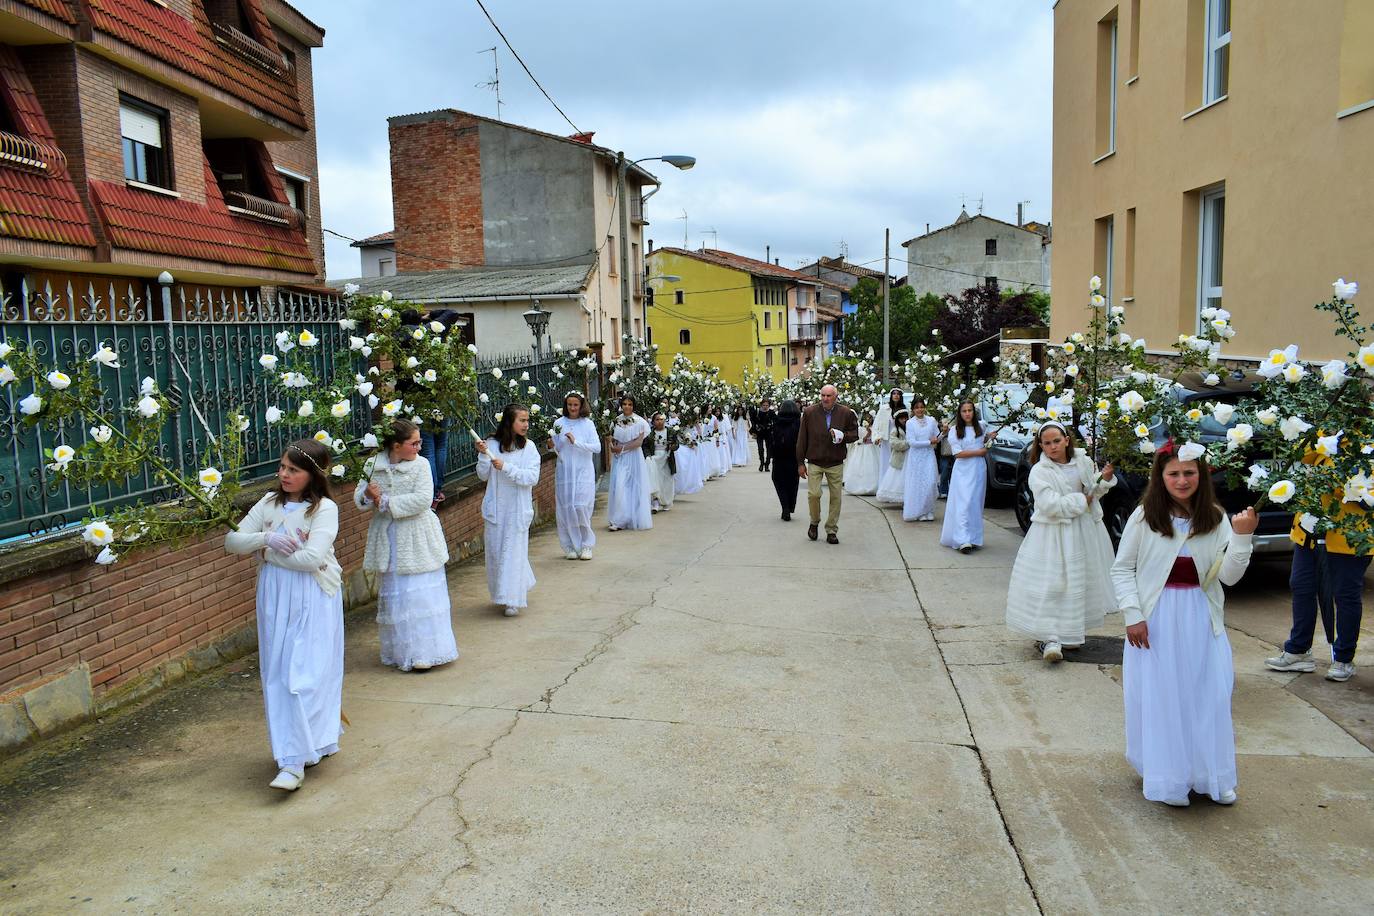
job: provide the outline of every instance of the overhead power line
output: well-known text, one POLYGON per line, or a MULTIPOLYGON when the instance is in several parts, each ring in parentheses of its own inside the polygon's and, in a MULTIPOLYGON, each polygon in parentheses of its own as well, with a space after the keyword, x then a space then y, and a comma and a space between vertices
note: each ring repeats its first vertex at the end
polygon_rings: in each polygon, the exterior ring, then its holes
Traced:
POLYGON ((532 81, 545 97, 572 128, 575 133, 584 133, 571 120, 537 79, 502 31, 481 0, 475 1, 508 49, 532 81))

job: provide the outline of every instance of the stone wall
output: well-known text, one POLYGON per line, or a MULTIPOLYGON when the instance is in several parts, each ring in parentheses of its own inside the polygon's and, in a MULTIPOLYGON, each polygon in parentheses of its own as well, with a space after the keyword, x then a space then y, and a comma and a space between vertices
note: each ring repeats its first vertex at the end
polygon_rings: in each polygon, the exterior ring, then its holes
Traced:
MULTIPOLYGON (((75 537, 22 549, 0 557, 0 757, 34 738, 52 735, 94 714, 143 696, 192 672, 205 670, 255 650, 255 560, 225 553, 222 533, 213 533, 177 548, 158 547, 104 568, 94 564, 84 544, 75 537)), ((471 475, 444 488, 448 498, 437 509, 454 564, 482 552, 481 502, 486 486, 471 475)), ((369 517, 353 507, 351 486, 334 492, 341 511, 336 554, 344 569, 346 610, 375 600, 375 580, 361 571, 369 517)), ((535 490, 536 524, 552 517, 554 500, 552 454, 535 490)), ((264 488, 249 493, 250 503, 264 488)))

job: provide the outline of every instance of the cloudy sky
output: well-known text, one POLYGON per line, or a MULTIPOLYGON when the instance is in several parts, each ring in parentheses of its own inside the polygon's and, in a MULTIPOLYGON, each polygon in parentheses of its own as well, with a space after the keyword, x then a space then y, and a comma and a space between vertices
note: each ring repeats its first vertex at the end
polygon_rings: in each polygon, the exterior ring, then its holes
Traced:
MULTIPOLYGON (((695 154, 699 165, 689 173, 650 163, 665 185, 649 204, 647 236, 658 245, 682 244, 685 224, 689 246, 711 245, 762 258, 767 245, 786 267, 838 252, 842 241, 855 263, 882 258, 884 227, 892 230, 894 259, 905 255, 899 243, 956 217, 962 200, 994 217, 1013 220, 1017 200, 1030 201, 1027 217, 1049 218, 1052 18, 1049 0, 853 0, 840 4, 810 0, 699 0, 686 4, 573 0, 485 0, 488 9, 531 70, 580 130, 596 131, 595 142, 639 158, 670 153, 695 154)), ((512 58, 474 0, 294 0, 296 6, 327 30, 325 47, 315 53, 315 80, 324 227, 357 238, 392 228, 386 121, 392 115, 452 107, 494 117, 495 94, 480 85, 492 77, 492 45, 498 46, 504 119, 551 132, 573 132, 512 58)), ((359 273, 357 250, 327 236, 328 276, 341 279, 359 273)))

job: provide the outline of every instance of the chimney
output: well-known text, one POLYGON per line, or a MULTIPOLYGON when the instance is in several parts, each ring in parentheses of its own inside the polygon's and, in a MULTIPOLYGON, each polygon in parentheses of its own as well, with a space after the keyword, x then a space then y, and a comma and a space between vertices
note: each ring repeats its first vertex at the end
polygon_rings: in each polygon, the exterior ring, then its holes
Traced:
POLYGON ((765 263, 771 262, 771 246, 766 245, 765 250, 765 263))
POLYGON ((925 234, 929 235, 930 231, 930 225, 928 221, 925 225, 925 234))
POLYGON ((1018 202, 1017 207, 1017 220, 1016 224, 1019 228, 1024 225, 1024 202, 1018 202))
POLYGON ((451 109, 388 119, 397 271, 420 271, 485 265, 484 249, 479 122, 471 116, 451 109))
POLYGON ((780 266, 780 258, 775 258, 774 257, 773 262, 775 266, 780 266))
POLYGON ((652 253, 654 250, 654 241, 651 239, 647 239, 647 249, 648 253, 652 253))

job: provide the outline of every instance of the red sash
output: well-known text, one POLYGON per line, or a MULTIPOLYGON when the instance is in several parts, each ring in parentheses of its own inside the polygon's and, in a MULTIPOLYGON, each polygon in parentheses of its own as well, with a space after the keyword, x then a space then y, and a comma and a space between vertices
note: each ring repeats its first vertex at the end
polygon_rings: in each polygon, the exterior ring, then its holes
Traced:
POLYGON ((1191 557, 1181 556, 1176 558, 1165 584, 1165 588, 1199 588, 1200 583, 1195 562, 1191 557))

